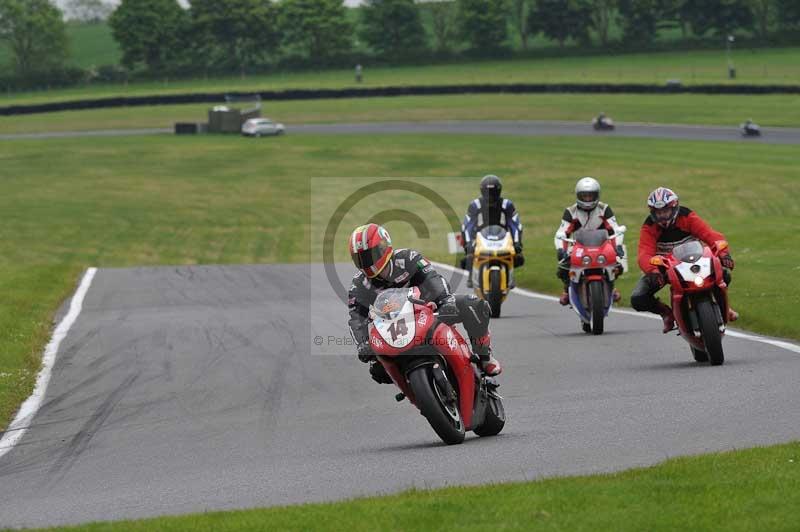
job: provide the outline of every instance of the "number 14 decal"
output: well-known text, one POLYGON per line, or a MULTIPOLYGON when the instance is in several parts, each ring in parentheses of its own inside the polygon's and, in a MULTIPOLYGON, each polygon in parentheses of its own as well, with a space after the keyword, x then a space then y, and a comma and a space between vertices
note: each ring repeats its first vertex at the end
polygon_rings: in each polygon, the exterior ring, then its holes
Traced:
POLYGON ((388 329, 392 337, 392 341, 396 341, 399 336, 404 336, 408 333, 408 329, 404 318, 390 325, 388 329))

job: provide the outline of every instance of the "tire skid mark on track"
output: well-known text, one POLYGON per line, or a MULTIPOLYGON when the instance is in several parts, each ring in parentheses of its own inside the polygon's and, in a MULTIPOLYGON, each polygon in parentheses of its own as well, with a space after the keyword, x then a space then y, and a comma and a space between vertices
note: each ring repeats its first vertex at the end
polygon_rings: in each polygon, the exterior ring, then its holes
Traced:
POLYGON ((126 392, 140 376, 140 371, 129 376, 99 404, 93 415, 87 420, 78 432, 67 445, 66 448, 50 469, 49 474, 53 477, 51 481, 56 482, 80 456, 87 447, 93 436, 104 424, 126 392))
POLYGON ((9 425, 6 431, 0 434, 0 457, 10 451, 25 433, 30 423, 38 411, 44 398, 56 361, 59 348, 61 343, 81 313, 84 298, 90 287, 96 273, 98 269, 92 267, 86 270, 75 293, 70 302, 69 310, 55 329, 50 341, 45 348, 42 363, 42 368, 37 376, 35 387, 32 394, 21 406, 16 416, 9 425))

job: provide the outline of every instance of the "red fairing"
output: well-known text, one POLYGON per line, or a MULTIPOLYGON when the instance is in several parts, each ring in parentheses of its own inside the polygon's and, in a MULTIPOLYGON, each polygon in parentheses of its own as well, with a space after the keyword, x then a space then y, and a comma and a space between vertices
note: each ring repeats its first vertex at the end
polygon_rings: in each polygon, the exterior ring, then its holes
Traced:
POLYGON ((460 411, 466 427, 472 428, 473 405, 475 393, 475 374, 470 359, 470 351, 467 343, 455 328, 440 323, 434 332, 432 338, 432 342, 438 352, 444 356, 450 368, 458 383, 459 401, 460 411))
POLYGON ((617 261, 616 246, 616 238, 610 238, 604 242, 600 247, 587 247, 580 243, 575 243, 570 257, 571 265, 576 267, 595 268, 603 268, 615 263, 617 261), (583 264, 583 256, 589 256, 593 260, 588 264, 583 264), (602 255, 606 260, 605 264, 598 263, 597 260, 602 255))
POLYGON ((682 337, 696 348, 701 350, 705 349, 702 338, 696 337, 687 323, 682 310, 682 301, 687 295, 697 293, 710 291, 715 284, 719 289, 720 298, 718 302, 724 324, 728 322, 728 312, 729 306, 727 292, 727 286, 722 277, 723 269, 719 260, 708 246, 704 246, 703 256, 711 259, 713 278, 707 278, 702 286, 698 286, 692 283, 683 283, 680 276, 675 267, 679 262, 670 255, 664 258, 668 266, 666 273, 670 285, 673 314, 682 337))
POLYGON ((385 342, 375 327, 369 327, 370 342, 373 352, 379 355, 390 356, 396 356, 413 348, 424 345, 429 330, 431 326, 435 321, 432 309, 426 306, 418 305, 414 305, 415 318, 416 324, 416 331, 413 341, 406 346, 401 348, 395 348, 385 342))

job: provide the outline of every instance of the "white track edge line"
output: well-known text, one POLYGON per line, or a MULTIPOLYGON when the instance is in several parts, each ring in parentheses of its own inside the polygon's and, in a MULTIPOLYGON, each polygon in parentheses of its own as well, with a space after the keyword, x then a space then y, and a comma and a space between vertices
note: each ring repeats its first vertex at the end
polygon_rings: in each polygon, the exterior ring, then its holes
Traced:
POLYGON ((59 346, 80 314, 85 296, 98 269, 93 267, 87 269, 71 301, 69 310, 54 331, 50 341, 45 348, 42 360, 42 368, 37 376, 35 387, 32 393, 21 406, 17 414, 0 439, 0 457, 10 451, 26 432, 32 420, 42 403, 52 372, 59 346))
MULTIPOLYGON (((797 353, 800 353, 800 345, 784 340, 771 338, 735 330, 727 329, 725 333, 728 336, 766 344, 797 353)), ((511 293, 531 298, 555 302, 559 301, 557 297, 547 295, 516 287, 511 293)), ((612 308, 611 312, 643 318, 660 320, 661 318, 655 315, 648 313, 640 313, 636 311, 612 308)), ((465 274, 466 270, 442 263, 434 262, 436 266, 451 272, 456 273, 465 274)))

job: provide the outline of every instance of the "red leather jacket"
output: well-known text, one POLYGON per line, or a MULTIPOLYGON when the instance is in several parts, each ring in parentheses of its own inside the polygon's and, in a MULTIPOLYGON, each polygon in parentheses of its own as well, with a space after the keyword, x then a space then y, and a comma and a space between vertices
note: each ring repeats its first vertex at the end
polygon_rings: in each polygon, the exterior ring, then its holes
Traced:
POLYGON ((658 267, 650 263, 651 258, 656 255, 663 255, 668 253, 676 246, 692 238, 699 239, 716 251, 717 242, 725 240, 724 234, 715 231, 712 227, 693 211, 685 207, 681 206, 677 217, 673 225, 665 229, 653 221, 650 216, 645 220, 641 229, 638 247, 638 262, 641 269, 644 273, 658 271, 658 267))

